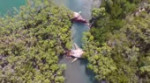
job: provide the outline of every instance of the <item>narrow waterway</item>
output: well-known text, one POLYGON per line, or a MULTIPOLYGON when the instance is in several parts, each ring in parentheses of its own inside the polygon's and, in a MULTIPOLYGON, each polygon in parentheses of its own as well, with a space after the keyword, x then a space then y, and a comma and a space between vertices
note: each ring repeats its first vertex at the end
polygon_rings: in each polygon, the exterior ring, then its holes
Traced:
MULTIPOLYGON (((60 61, 61 64, 66 64, 67 66, 67 68, 65 72, 65 76, 66 80, 65 83, 94 83, 94 76, 91 72, 86 69, 87 61, 83 59, 77 60, 76 62, 72 63, 70 62, 72 61, 65 58, 62 58, 60 61)), ((88 20, 91 18, 91 12, 92 0, 63 0, 59 1, 61 0, 56 0, 56 3, 59 4, 65 5, 67 7, 71 10, 77 12, 81 11, 81 13, 82 17, 88 20)), ((82 23, 78 23, 74 22, 72 28, 72 36, 73 42, 77 44, 78 46, 82 47, 82 39, 83 33, 89 30, 88 26, 82 23)))

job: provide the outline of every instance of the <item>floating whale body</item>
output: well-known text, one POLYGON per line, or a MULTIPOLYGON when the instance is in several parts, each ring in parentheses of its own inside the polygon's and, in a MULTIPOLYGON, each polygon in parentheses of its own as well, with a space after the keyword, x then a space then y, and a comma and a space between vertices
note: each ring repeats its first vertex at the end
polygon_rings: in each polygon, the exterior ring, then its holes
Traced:
POLYGON ((88 23, 89 22, 80 15, 81 12, 73 12, 73 16, 72 21, 84 23, 88 23))

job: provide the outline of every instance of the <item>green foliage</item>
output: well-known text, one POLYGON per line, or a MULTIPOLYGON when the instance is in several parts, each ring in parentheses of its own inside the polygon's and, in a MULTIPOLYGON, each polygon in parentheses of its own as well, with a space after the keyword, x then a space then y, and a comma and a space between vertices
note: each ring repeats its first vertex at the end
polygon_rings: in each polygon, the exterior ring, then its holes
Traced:
MULTIPOLYGON (((114 19, 110 21, 110 18, 116 18, 116 16, 112 17, 113 16, 106 17, 101 15, 102 18, 98 18, 96 19, 96 23, 91 31, 91 32, 85 34, 84 41, 84 48, 85 52, 86 52, 84 56, 88 59, 89 62, 88 67, 90 69, 95 73, 95 77, 100 81, 105 80, 111 83, 139 83, 137 82, 145 83, 149 83, 150 81, 150 68, 149 70, 150 64, 150 47, 149 49, 150 43, 150 15, 147 10, 143 10, 138 16, 134 16, 133 14, 125 14, 125 16, 123 20, 124 22, 123 24, 119 24, 120 19, 117 15, 117 19, 114 19), (111 22, 115 22, 114 27, 116 24, 120 26, 120 28, 115 30, 112 28, 107 26, 112 26, 111 22), (109 30, 106 29, 110 28, 109 29, 109 30)), ((111 5, 113 5, 115 1, 112 0, 113 1, 108 3, 111 5)), ((95 16, 98 15, 97 13, 95 16)), ((117 10, 117 8, 114 9, 117 10)))
POLYGON ((100 17, 101 16, 105 16, 105 8, 103 7, 101 8, 93 8, 92 15, 94 18, 100 17))
POLYGON ((65 49, 67 49, 71 48, 71 35, 70 28, 71 24, 70 19, 71 18, 67 16, 72 13, 67 9, 62 7, 61 8, 52 3, 51 1, 47 0, 33 0, 34 4, 29 3, 28 5, 21 7, 21 10, 19 14, 13 17, 8 16, 4 18, 0 18, 0 82, 3 83, 64 83, 63 70, 64 72, 65 66, 66 65, 59 65, 58 62, 58 55, 59 55, 64 52, 65 49))
POLYGON ((118 29, 122 28, 125 23, 125 20, 124 20, 126 16, 127 15, 134 11, 138 5, 138 2, 140 2, 140 0, 135 0, 137 1, 131 0, 133 1, 129 0, 102 0, 102 4, 100 8, 96 8, 96 9, 94 8, 92 13, 93 17, 92 24, 93 22, 93 27, 91 31, 92 34, 94 35, 95 39, 96 40, 101 43, 102 43, 107 40, 110 33, 114 33, 116 29, 117 30, 120 30, 118 29))
POLYGON ((86 52, 84 56, 86 56, 89 62, 88 67, 89 69, 94 70, 92 71, 96 74, 95 78, 96 76, 96 79, 104 79, 108 76, 109 76, 110 73, 115 71, 117 68, 114 61, 112 60, 109 53, 112 49, 105 44, 104 45, 102 48, 96 46, 99 44, 97 43, 92 42, 93 39, 91 34, 89 33, 84 34, 87 35, 83 38, 85 38, 84 41, 84 49, 86 52))

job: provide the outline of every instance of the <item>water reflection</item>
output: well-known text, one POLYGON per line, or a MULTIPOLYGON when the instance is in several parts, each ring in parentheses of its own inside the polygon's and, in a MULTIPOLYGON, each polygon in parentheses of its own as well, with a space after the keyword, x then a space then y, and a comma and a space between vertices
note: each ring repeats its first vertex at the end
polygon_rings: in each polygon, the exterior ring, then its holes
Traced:
POLYGON ((82 47, 82 41, 83 33, 87 31, 88 31, 89 27, 88 29, 88 26, 82 23, 74 23, 71 30, 72 30, 72 38, 74 42, 75 43, 79 46, 82 47))

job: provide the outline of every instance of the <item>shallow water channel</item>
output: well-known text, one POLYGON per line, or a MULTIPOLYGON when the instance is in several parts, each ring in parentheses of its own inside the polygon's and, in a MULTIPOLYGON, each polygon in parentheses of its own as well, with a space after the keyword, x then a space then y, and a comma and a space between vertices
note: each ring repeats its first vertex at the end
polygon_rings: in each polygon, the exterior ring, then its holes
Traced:
MULTIPOLYGON (((65 58, 62 58, 60 61, 61 64, 63 64, 63 63, 67 65, 67 68, 65 72, 65 76, 66 80, 65 83, 94 83, 94 77, 93 73, 92 73, 88 70, 86 69, 87 61, 83 59, 77 60, 76 62, 72 63, 70 62, 72 61, 65 58)), ((65 5, 67 7, 71 10, 77 12, 81 11, 81 13, 82 17, 88 20, 91 18, 91 12, 92 0, 56 0, 56 3, 59 4, 65 5)), ((72 28, 71 26, 72 30, 72 36, 73 42, 77 44, 78 46, 82 47, 82 37, 84 32, 88 31, 88 26, 82 23, 80 23, 74 22, 72 28)))

